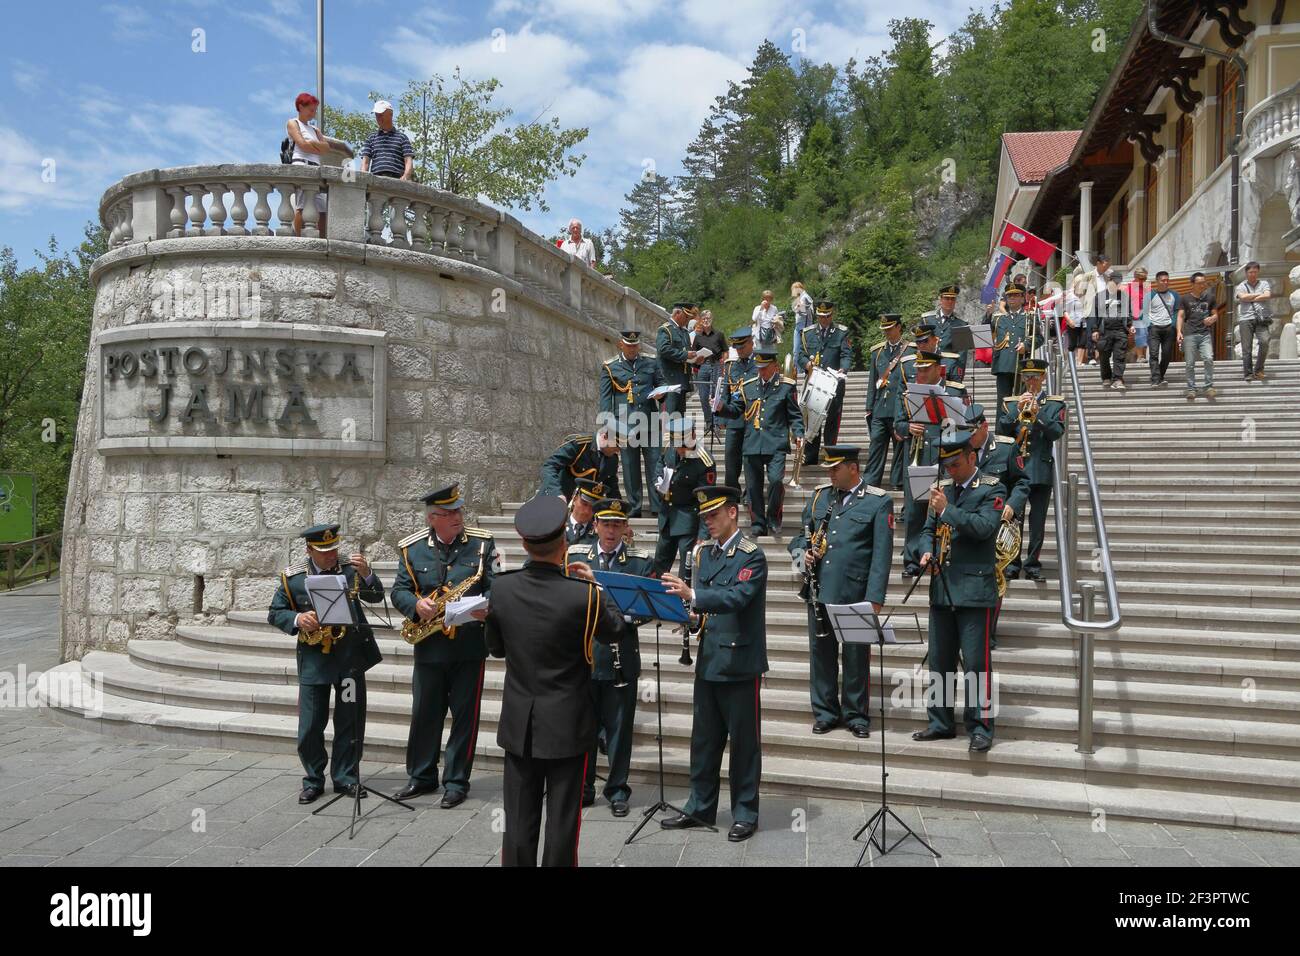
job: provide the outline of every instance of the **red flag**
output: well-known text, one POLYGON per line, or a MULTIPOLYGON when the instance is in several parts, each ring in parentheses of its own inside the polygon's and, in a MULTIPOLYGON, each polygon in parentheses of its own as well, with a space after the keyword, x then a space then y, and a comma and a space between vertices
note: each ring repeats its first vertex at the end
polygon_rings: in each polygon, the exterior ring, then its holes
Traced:
POLYGON ((1004 228, 999 244, 1031 259, 1040 266, 1046 265, 1056 247, 1052 244, 1007 221, 1004 228))

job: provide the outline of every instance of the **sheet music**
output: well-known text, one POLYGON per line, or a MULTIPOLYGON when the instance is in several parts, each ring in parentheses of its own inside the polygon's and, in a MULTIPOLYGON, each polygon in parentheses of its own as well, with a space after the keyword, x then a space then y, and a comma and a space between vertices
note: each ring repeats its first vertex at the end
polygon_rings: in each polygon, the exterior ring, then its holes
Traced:
MULTIPOLYGON (((874 644, 880 642, 880 632, 877 628, 878 619, 870 602, 862 602, 857 604, 839 605, 829 604, 825 605, 834 633, 840 642, 846 644, 874 644)), ((891 644, 899 643, 892 623, 883 625, 884 643, 891 644)))
POLYGON ((305 582, 309 599, 321 625, 351 625, 355 623, 350 602, 346 599, 348 588, 346 577, 342 575, 308 575, 305 582))
POLYGON ((480 595, 467 597, 451 601, 445 605, 444 622, 446 626, 454 626, 475 621, 472 613, 488 606, 489 598, 480 595))
POLYGON ((648 399, 654 399, 676 392, 682 391, 682 385, 664 385, 652 390, 647 396, 648 399))
POLYGON ((912 498, 917 501, 929 501, 932 487, 938 479, 939 465, 908 465, 908 480, 912 498))
POLYGON ((666 494, 671 483, 674 472, 673 468, 669 466, 665 466, 662 471, 660 477, 655 484, 655 489, 661 494, 666 494))

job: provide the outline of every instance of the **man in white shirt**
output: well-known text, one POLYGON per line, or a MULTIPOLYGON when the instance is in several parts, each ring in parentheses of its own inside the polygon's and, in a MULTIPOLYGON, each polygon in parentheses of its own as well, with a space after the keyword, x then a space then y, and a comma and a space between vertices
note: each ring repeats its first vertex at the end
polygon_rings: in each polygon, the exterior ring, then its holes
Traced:
POLYGON ((1238 306, 1237 328, 1239 341, 1241 345, 1244 377, 1247 382, 1265 380, 1264 366, 1267 355, 1272 323, 1272 315, 1270 303, 1271 289, 1268 281, 1260 279, 1260 262, 1252 261, 1246 265, 1246 279, 1236 287, 1235 296, 1238 306), (1256 356, 1252 367, 1252 341, 1255 346, 1256 356))
POLYGON ((582 236, 583 227, 580 219, 572 218, 568 225, 568 237, 558 246, 564 251, 569 253, 589 267, 594 268, 595 258, 594 246, 591 240, 582 236))

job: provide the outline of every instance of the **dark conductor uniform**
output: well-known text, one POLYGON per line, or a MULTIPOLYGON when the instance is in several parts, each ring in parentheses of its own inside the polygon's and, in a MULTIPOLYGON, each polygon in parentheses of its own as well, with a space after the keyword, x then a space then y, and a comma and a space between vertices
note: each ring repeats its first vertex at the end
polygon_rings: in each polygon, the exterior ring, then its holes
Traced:
MULTIPOLYGON (((894 519, 892 499, 885 491, 862 480, 852 489, 842 492, 830 484, 819 486, 805 507, 800 534, 792 540, 788 548, 800 572, 804 569, 804 556, 816 536, 824 545, 823 557, 816 567, 817 591, 812 597, 816 604, 850 604, 864 602, 884 604, 892 558, 894 519)), ((844 644, 843 649, 843 690, 841 696, 839 680, 841 649, 828 624, 819 629, 818 610, 811 601, 808 606, 811 699, 815 733, 825 733, 844 722, 856 736, 867 737, 870 724, 869 700, 870 644, 844 644)), ((855 446, 829 446, 825 447, 826 465, 858 460, 861 451, 855 446)))
MULTIPOLYGON (((624 617, 625 637, 614 645, 597 644, 593 647, 591 694, 599 730, 604 732, 610 769, 602 792, 612 806, 622 803, 623 814, 632 792, 628 782, 637 698, 637 683, 641 670, 636 620, 624 617)), ((620 542, 614 552, 604 552, 597 540, 587 544, 570 547, 567 561, 587 564, 595 571, 604 571, 648 577, 654 576, 654 564, 649 553, 620 542)), ((588 753, 584 793, 584 804, 594 799, 597 754, 594 748, 588 753)), ((602 502, 597 513, 600 518, 626 518, 630 513, 630 506, 620 500, 602 502)))
MULTIPOLYGON (((975 470, 966 484, 959 486, 949 477, 939 483, 949 503, 940 516, 930 511, 924 531, 924 547, 940 569, 931 578, 928 634, 930 669, 928 728, 913 735, 916 740, 944 739, 955 737, 954 709, 957 656, 960 650, 965 676, 966 703, 963 720, 974 751, 988 750, 994 733, 991 646, 995 609, 998 599, 994 570, 996 534, 1007 492, 997 480, 975 470), (936 541, 941 527, 950 538, 942 556, 936 541)), ((943 440, 941 455, 947 459, 969 449, 970 432, 960 430, 943 440)))
MULTIPOLYGON (((679 325, 671 318, 659 327, 656 333, 656 351, 663 384, 681 386, 680 390, 664 395, 663 412, 670 414, 684 412, 687 393, 690 389, 692 372, 688 357, 691 346, 690 334, 684 325, 679 325)), ((692 303, 680 302, 673 305, 674 313, 680 311, 689 319, 698 317, 698 308, 692 303)))
MULTIPOLYGON (((751 533, 755 536, 766 535, 773 526, 780 527, 785 490, 784 481, 785 464, 791 432, 798 439, 804 436, 802 412, 798 406, 795 381, 774 373, 766 382, 758 375, 743 382, 741 388, 732 394, 718 414, 724 417, 741 417, 744 422, 745 432, 743 450, 747 497, 752 522, 751 533)), ((775 350, 756 350, 756 365, 760 368, 775 364, 775 350)))
MULTIPOLYGON (((802 355, 807 356, 808 368, 822 368, 845 373, 851 371, 853 360, 852 348, 847 327, 833 322, 833 303, 828 300, 820 300, 815 303, 817 321, 803 327, 800 331, 802 355)), ((847 380, 842 377, 838 383, 835 398, 827 409, 821 434, 808 436, 805 443, 804 466, 816 464, 822 437, 828 445, 837 444, 847 380)))
MULTIPOLYGON (((720 773, 724 747, 730 746, 729 780, 733 821, 745 831, 742 836, 733 824, 731 840, 743 839, 751 835, 758 822, 761 769, 761 676, 767 671, 765 601, 767 566, 763 550, 737 531, 723 543, 704 542, 699 545, 692 586, 694 591, 693 610, 702 616, 693 692, 689 796, 681 816, 661 821, 661 827, 674 828, 696 825, 691 816, 710 825, 715 823, 720 791, 720 773)), ((696 489, 701 513, 740 502, 740 490, 721 485, 696 489)))
MULTIPOLYGON (((741 416, 721 419, 725 424, 724 464, 726 485, 739 488, 742 477, 745 422, 741 416)), ((752 353, 724 363, 722 372, 723 384, 720 397, 724 403, 740 391, 743 382, 754 376, 757 370, 752 353)), ((742 348, 746 342, 752 342, 752 331, 747 327, 730 334, 730 343, 733 347, 742 348)))
POLYGON ((702 484, 716 484, 716 464, 706 449, 698 446, 685 457, 680 455, 674 442, 686 440, 680 436, 689 432, 692 424, 689 419, 677 418, 669 421, 670 447, 665 449, 657 470, 656 481, 668 469, 672 469, 670 483, 662 499, 658 522, 659 530, 654 559, 655 573, 661 574, 672 569, 675 559, 678 563, 679 574, 686 578, 687 556, 698 538, 700 524, 694 490, 702 484))
POLYGON ((604 455, 600 448, 598 436, 591 434, 573 434, 566 437, 562 443, 546 460, 541 467, 541 482, 538 495, 561 495, 567 500, 571 498, 578 478, 587 478, 600 482, 608 494, 618 495, 618 455, 604 455))
MULTIPOLYGON (((910 346, 900 337, 896 344, 883 341, 872 347, 867 360, 868 379, 866 405, 869 430, 869 444, 868 457, 863 473, 864 480, 871 486, 886 487, 884 476, 886 460, 892 447, 889 487, 899 487, 904 480, 903 444, 894 432, 895 403, 898 393, 906 387, 903 358, 910 346)), ((897 314, 882 314, 879 319, 882 332, 901 325, 901 316, 897 314)))
MULTIPOLYGON (((649 511, 658 512, 658 495, 653 486, 655 466, 660 452, 660 437, 657 416, 657 401, 646 398, 650 392, 664 383, 658 360, 639 355, 631 360, 621 354, 604 362, 600 374, 600 391, 599 412, 617 419, 623 417, 629 424, 629 441, 622 446, 620 454, 625 492, 634 516, 640 513, 642 502, 642 469, 648 486, 649 511)), ((622 343, 629 345, 640 345, 640 334, 635 330, 623 330, 622 343)))
MULTIPOLYGON (((595 643, 608 644, 629 638, 622 617, 596 585, 568 577, 560 566, 529 560, 521 568, 496 575, 491 605, 486 622, 486 643, 492 655, 507 660, 497 743, 505 752, 503 795, 505 815, 502 866, 535 866, 545 792, 546 837, 542 863, 547 866, 576 866, 582 795, 588 757, 596 742, 597 725, 590 689, 595 643)), ((537 496, 517 511, 514 527, 524 540, 539 544, 555 541, 563 533, 565 504, 552 496, 537 496)))
MULTIPOLYGON (((997 392, 997 405, 1000 409, 1005 398, 1012 393, 1020 363, 1027 356, 1032 318, 1023 308, 1019 311, 992 315, 993 353, 992 370, 995 376, 997 392), (1024 343, 1026 352, 1018 352, 1016 347, 1024 343)), ((1013 283, 1006 288, 1006 293, 1019 292, 1024 295, 1024 287, 1013 283)))
MULTIPOLYGON (((1029 482, 1029 528, 1028 551, 1023 567, 1026 577, 1034 581, 1041 578, 1041 550, 1044 542, 1046 517, 1053 489, 1054 444, 1066 431, 1066 409, 1062 395, 1047 395, 1045 388, 1037 393, 1038 410, 1028 428, 1028 446, 1024 453, 1025 468, 1029 482)), ((1019 419, 1018 396, 1011 396, 1004 402, 1001 418, 1002 430, 1014 434, 1020 428, 1019 419)), ((1022 368, 1024 373, 1045 374, 1046 364, 1042 359, 1026 360, 1022 368)), ((1018 557, 1007 569, 1008 578, 1018 577, 1021 571, 1021 563, 1018 557)), ((1024 522, 1024 509, 1019 507, 1016 511, 1018 520, 1024 522)))
MULTIPOLYGON (((451 712, 451 727, 443 760, 443 808, 451 808, 463 801, 469 788, 477 738, 487 651, 483 622, 471 621, 448 628, 440 626, 413 646, 412 713, 406 755, 407 786, 397 794, 401 800, 435 791, 439 785, 439 753, 446 716, 451 712)), ((474 577, 475 581, 460 597, 489 596, 499 563, 493 537, 483 530, 466 527, 451 543, 441 541, 430 527, 399 540, 398 568, 391 594, 393 604, 408 620, 418 622, 417 603, 422 598, 435 596, 441 588, 455 588, 474 577)), ((452 509, 463 507, 458 484, 424 495, 425 506, 452 509)))
MULTIPOLYGON (((384 599, 384 586, 373 573, 363 581, 349 561, 339 559, 334 568, 319 568, 306 562, 284 569, 268 611, 268 623, 298 639, 296 654, 299 687, 297 749, 304 768, 302 803, 309 803, 323 792, 327 762, 324 734, 329 717, 331 687, 334 692, 334 738, 329 764, 336 792, 359 784, 360 736, 364 731, 365 705, 365 672, 383 659, 359 602, 378 603, 384 599), (346 578, 355 626, 343 626, 337 635, 329 631, 301 632, 296 623, 299 614, 314 610, 305 583, 310 574, 341 574, 346 578)), ((337 550, 339 525, 315 525, 301 533, 313 551, 337 550)))

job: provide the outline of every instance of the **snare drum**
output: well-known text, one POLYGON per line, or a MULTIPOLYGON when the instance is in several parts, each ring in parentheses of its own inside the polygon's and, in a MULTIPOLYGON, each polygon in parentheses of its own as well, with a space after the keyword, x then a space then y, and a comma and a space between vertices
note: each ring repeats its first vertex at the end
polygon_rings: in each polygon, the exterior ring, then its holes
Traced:
POLYGON ((837 396, 840 378, 827 368, 815 368, 809 374, 800 399, 800 403, 803 413, 806 436, 819 435, 826 417, 837 396))

